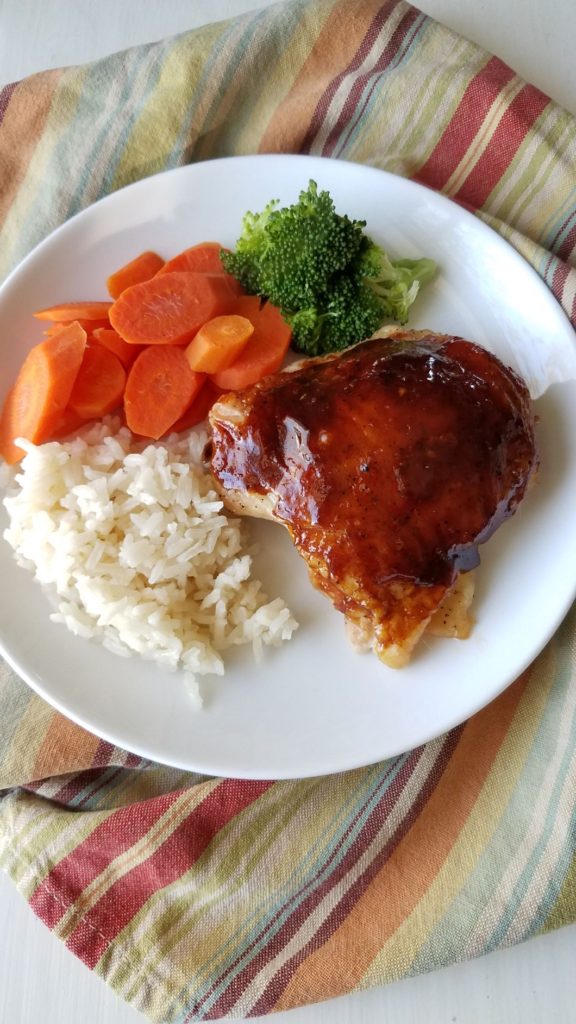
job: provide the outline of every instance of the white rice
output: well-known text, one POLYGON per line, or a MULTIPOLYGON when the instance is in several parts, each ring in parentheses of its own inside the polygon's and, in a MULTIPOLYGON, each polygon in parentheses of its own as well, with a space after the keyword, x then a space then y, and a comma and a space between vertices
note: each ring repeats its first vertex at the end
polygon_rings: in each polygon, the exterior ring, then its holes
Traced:
POLYGON ((191 695, 197 694, 197 677, 210 673, 224 674, 221 652, 235 645, 250 643, 257 658, 265 645, 278 645, 292 636, 297 624, 282 599, 268 600, 259 581, 252 579, 243 521, 227 516, 210 478, 200 463, 206 435, 196 431, 185 437, 175 435, 161 443, 135 443, 131 433, 110 416, 69 441, 35 445, 19 440, 26 453, 3 501, 11 521, 3 536, 14 550, 18 564, 31 570, 53 596, 56 610, 50 617, 77 635, 97 640, 119 656, 139 655, 172 670, 182 670, 191 695))

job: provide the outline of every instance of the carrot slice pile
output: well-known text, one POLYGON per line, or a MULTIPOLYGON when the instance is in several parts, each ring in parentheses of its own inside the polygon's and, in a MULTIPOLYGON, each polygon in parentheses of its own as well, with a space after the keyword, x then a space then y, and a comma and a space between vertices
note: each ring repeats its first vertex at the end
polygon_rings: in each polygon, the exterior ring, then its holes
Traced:
POLYGON ((118 357, 125 368, 129 368, 132 364, 142 348, 141 346, 131 345, 124 341, 113 328, 99 328, 91 332, 91 339, 113 352, 118 357))
POLYGON ((133 285, 150 279, 164 267, 164 260, 156 253, 152 251, 145 251, 110 275, 107 279, 107 290, 113 299, 117 299, 124 290, 133 285))
POLYGON ((125 341, 131 344, 164 345, 187 343, 207 320, 227 312, 232 300, 229 287, 222 274, 182 273, 175 272, 157 276, 148 281, 133 286, 125 290, 110 308, 109 316, 111 325, 125 341))
POLYGON ((139 354, 129 372, 124 394, 124 411, 127 425, 134 433, 156 439, 168 432, 173 425, 186 411, 204 384, 205 375, 193 372, 190 368, 184 352, 176 346, 150 346, 139 354))
POLYGON ((106 319, 90 320, 80 318, 72 321, 58 321, 45 328, 43 332, 44 336, 52 336, 68 326, 70 322, 76 322, 85 330, 87 334, 93 334, 95 330, 103 328, 109 328, 109 321, 106 316, 106 319))
POLYGON ((256 295, 240 295, 235 301, 233 309, 234 314, 245 317, 254 323, 254 318, 257 318, 262 305, 262 301, 260 297, 256 295))
POLYGON ((108 316, 112 303, 107 301, 72 302, 53 306, 34 312, 34 316, 38 319, 56 322, 85 320, 86 321, 105 320, 108 316))
POLYGON ((57 423, 51 432, 50 440, 58 440, 66 437, 73 433, 86 423, 86 419, 74 412, 70 408, 66 408, 59 419, 57 423))
POLYGON ((159 270, 159 274, 178 272, 226 273, 219 255, 226 250, 217 242, 204 242, 188 248, 166 262, 163 267, 159 270))
POLYGON ((292 334, 277 308, 255 296, 245 294, 238 281, 224 270, 220 257, 225 248, 215 241, 189 247, 166 262, 153 250, 146 250, 108 276, 106 284, 112 301, 70 301, 35 311, 34 316, 45 323, 44 338, 28 355, 0 413, 0 453, 9 463, 17 462, 25 452, 14 443, 18 436, 37 443, 69 435, 82 424, 123 407, 126 423, 136 435, 157 439, 169 432, 187 429, 205 419, 214 401, 223 391, 243 389, 281 368, 292 334))
POLYGON ((206 322, 199 330, 186 349, 186 356, 191 369, 210 374, 227 368, 235 361, 253 333, 254 327, 251 321, 245 317, 234 314, 214 318, 206 322))
POLYGON ((219 274, 227 280, 233 294, 237 296, 243 294, 243 288, 238 280, 226 272, 220 258, 222 252, 229 251, 216 242, 206 242, 187 248, 166 262, 158 272, 158 276, 174 272, 219 274))
POLYGON ((220 390, 215 388, 212 384, 210 378, 206 377, 199 391, 192 401, 188 408, 179 419, 172 424, 170 428, 170 432, 180 432, 191 428, 203 422, 207 417, 212 406, 221 394, 220 390))
POLYGON ((103 346, 95 345, 86 349, 68 401, 68 407, 72 412, 86 420, 101 417, 117 408, 122 400, 126 379, 126 373, 122 364, 115 354, 103 346))
POLYGON ((0 452, 8 464, 13 464, 23 458, 24 452, 15 442, 17 438, 22 437, 35 444, 43 443, 50 438, 67 406, 74 383, 82 362, 86 346, 86 332, 77 324, 72 324, 57 334, 40 343, 30 350, 5 401, 0 419, 0 452))
POLYGON ((277 372, 281 367, 289 347, 291 339, 291 329, 281 316, 280 309, 266 302, 253 318, 254 332, 238 357, 230 366, 213 374, 211 379, 216 387, 223 391, 240 390, 253 384, 267 375, 277 372))

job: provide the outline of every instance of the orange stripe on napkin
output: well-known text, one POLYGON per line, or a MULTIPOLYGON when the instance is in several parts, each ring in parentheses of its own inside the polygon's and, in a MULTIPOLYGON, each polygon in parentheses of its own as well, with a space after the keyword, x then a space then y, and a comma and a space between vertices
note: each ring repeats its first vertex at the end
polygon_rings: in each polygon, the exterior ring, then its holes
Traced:
POLYGON ((11 93, 2 119, 2 147, 0 151, 0 179, 2 186, 0 193, 0 228, 4 221, 26 174, 35 148, 43 132, 55 91, 63 74, 61 70, 42 72, 42 91, 38 89, 37 75, 30 77, 17 84, 11 93))
POLYGON ((384 943, 411 913, 437 875, 470 814, 507 732, 529 679, 529 671, 524 674, 495 701, 471 719, 464 728, 461 739, 439 783, 411 829, 342 924, 319 949, 311 953, 295 972, 274 1007, 275 1011, 293 1007, 309 1001, 320 1001, 348 992, 355 988, 384 943))
POLYGON ((361 44, 374 15, 374 0, 358 0, 354 6, 354 14, 352 18, 350 4, 345 0, 340 0, 329 15, 294 83, 265 130, 259 145, 259 152, 294 152, 300 148, 318 104, 334 76, 334 68, 347 66, 361 44))
POLYGON ((51 721, 36 757, 33 768, 33 779, 40 779, 51 776, 91 767, 100 742, 99 738, 89 733, 82 728, 56 712, 51 721))

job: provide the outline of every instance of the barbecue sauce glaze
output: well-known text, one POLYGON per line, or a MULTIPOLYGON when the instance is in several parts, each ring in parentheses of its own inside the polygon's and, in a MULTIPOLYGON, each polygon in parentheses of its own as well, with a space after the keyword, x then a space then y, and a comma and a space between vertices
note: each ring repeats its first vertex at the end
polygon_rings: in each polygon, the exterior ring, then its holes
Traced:
POLYGON ((212 470, 221 488, 277 495, 275 514, 288 527, 296 547, 305 558, 314 584, 327 593, 339 609, 358 622, 370 620, 380 644, 402 643, 423 616, 429 618, 459 573, 479 564, 478 547, 516 510, 537 463, 530 398, 522 380, 485 349, 457 337, 428 335, 416 340, 396 334, 394 339, 370 339, 338 355, 308 361, 302 368, 270 377, 234 397, 242 403, 242 422, 213 421, 212 470))

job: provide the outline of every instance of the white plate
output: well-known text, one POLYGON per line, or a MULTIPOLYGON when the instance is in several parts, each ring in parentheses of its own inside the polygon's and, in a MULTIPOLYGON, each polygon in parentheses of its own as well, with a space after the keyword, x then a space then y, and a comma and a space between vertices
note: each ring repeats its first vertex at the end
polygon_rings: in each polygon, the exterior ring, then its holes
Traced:
MULTIPOLYGON (((355 655, 347 644, 342 617, 309 585, 306 570, 283 529, 271 523, 253 524, 264 551, 257 568, 271 596, 284 596, 302 626, 293 640, 255 666, 247 652, 231 655, 225 677, 204 682, 205 710, 193 712, 180 679, 138 659, 119 659, 92 642, 76 638, 50 621, 48 600, 29 574, 16 566, 7 543, 0 543, 1 612, 0 637, 5 656, 24 679, 54 706, 96 734, 153 760, 211 774, 253 778, 304 777, 361 766, 406 751, 462 722, 501 692, 539 653, 568 609, 576 591, 576 531, 573 524, 576 489, 576 384, 554 385, 537 404, 542 465, 538 486, 518 512, 483 549, 475 608, 477 623, 468 641, 428 640, 406 670, 390 671, 370 655, 355 655)), ((412 182, 367 167, 311 157, 263 156, 219 160, 181 168, 140 182, 102 200, 61 227, 22 263, 0 291, 2 388, 5 392, 27 349, 40 338, 41 328, 30 316, 33 309, 77 298, 106 298, 105 275, 147 247, 167 257, 195 242, 213 238, 233 246, 245 209, 259 210, 270 197, 292 202, 311 177, 330 190, 340 211, 367 220, 369 234, 399 256, 429 255, 439 263, 440 275, 418 300, 409 325, 460 334, 510 358, 510 343, 542 344, 552 337, 558 350, 572 355, 575 335, 560 308, 538 276, 512 248, 484 224, 452 202, 412 182)))

